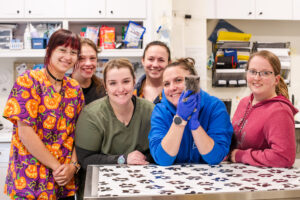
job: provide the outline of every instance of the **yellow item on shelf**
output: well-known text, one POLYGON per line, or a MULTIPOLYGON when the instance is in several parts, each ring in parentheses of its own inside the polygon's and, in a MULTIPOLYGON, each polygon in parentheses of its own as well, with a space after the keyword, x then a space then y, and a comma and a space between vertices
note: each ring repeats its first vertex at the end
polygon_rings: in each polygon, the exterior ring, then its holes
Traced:
POLYGON ((237 56, 238 60, 244 60, 248 61, 249 59, 249 55, 239 55, 237 56))
POLYGON ((243 33, 234 32, 220 31, 218 36, 217 41, 249 41, 252 35, 251 34, 243 33))

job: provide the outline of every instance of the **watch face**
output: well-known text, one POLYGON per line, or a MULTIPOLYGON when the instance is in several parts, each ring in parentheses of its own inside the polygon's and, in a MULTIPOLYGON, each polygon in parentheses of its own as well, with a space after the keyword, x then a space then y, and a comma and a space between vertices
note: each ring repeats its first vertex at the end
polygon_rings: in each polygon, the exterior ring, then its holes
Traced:
POLYGON ((178 116, 177 115, 174 119, 174 123, 177 125, 180 125, 182 123, 182 119, 178 116))
POLYGON ((124 164, 125 163, 125 159, 123 155, 119 156, 118 160, 118 164, 124 164))

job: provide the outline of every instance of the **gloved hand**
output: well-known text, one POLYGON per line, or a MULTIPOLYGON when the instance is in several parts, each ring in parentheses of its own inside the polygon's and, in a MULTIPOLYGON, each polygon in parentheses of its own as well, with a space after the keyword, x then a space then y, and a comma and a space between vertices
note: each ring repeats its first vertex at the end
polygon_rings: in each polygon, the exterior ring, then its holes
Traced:
POLYGON ((195 94, 197 95, 197 105, 192 114, 190 119, 188 123, 188 126, 191 131, 196 130, 200 125, 199 119, 200 109, 200 104, 201 100, 200 102, 201 96, 200 98, 200 93, 195 94))
POLYGON ((183 119, 183 120, 188 121, 188 119, 192 114, 193 111, 197 104, 197 94, 192 94, 192 92, 193 91, 189 90, 185 92, 183 91, 178 101, 177 108, 177 112, 175 113, 183 119))

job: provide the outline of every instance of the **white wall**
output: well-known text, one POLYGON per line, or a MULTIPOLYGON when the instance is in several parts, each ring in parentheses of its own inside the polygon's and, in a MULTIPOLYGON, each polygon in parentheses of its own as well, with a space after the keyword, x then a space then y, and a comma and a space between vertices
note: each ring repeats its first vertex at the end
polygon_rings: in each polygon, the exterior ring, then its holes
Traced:
MULTIPOLYGON (((207 53, 204 60, 200 60, 200 64, 197 69, 198 71, 203 72, 204 69, 206 73, 200 73, 201 76, 205 75, 206 77, 200 79, 205 83, 201 82, 201 87, 205 89, 207 92, 220 98, 232 98, 232 110, 231 114, 233 114, 240 99, 250 94, 250 90, 246 87, 236 88, 211 88, 211 70, 206 70, 206 60, 211 53, 211 44, 207 39, 213 30, 218 20, 206 20, 205 17, 205 0, 188 0, 184 1, 180 0, 173 0, 173 13, 177 14, 175 17, 173 14, 172 41, 172 54, 176 57, 180 57, 185 56, 185 47, 194 46, 200 47, 200 52, 203 48, 207 53), (192 14, 192 20, 185 20, 183 17, 184 14, 192 14)), ((300 79, 298 79, 300 72, 300 21, 279 21, 257 20, 229 20, 227 21, 247 33, 251 33, 252 35, 251 41, 282 42, 291 41, 291 57, 292 61, 291 78, 291 85, 289 88, 289 94, 295 94, 295 104, 300 103, 300 90, 296 88, 300 88, 300 79)))

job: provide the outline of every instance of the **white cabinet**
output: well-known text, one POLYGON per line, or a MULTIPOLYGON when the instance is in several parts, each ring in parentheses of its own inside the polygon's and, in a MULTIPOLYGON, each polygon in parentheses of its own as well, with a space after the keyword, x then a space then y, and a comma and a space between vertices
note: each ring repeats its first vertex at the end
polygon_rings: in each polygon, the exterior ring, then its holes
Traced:
POLYGON ((82 0, 66 0, 66 17, 69 18, 100 18, 105 17, 106 7, 106 0, 89 0, 85 3, 82 2, 82 0))
POLYGON ((107 17, 112 18, 146 18, 146 0, 125 0, 127 1, 121 0, 107 0, 106 5, 107 3, 107 8, 106 13, 107 17))
POLYGON ((10 199, 8 195, 7 197, 7 195, 3 193, 3 189, 5 184, 6 176, 8 165, 7 163, 3 164, 4 163, 0 163, 0 189, 1 187, 0 198, 2 200, 8 200, 10 199))
POLYGON ((9 157, 10 146, 10 142, 0 142, 0 163, 8 163, 9 157))
POLYGON ((293 3, 293 19, 298 20, 300 20, 300 0, 294 0, 293 3))
POLYGON ((293 0, 242 0, 244 1, 236 0, 216 0, 216 17, 224 19, 261 19, 284 20, 291 20, 293 16, 293 0))
POLYGON ((116 18, 120 19, 124 18, 129 19, 142 19, 146 18, 146 0, 125 0, 127 1, 121 0, 90 0, 83 4, 81 0, 66 0, 66 18, 111 18, 115 19, 116 18))
POLYGON ((63 18, 64 16, 64 0, 50 0, 52 1, 46 0, 25 0, 25 17, 28 18, 63 18))
POLYGON ((0 0, 0 18, 10 19, 11 18, 48 18, 46 19, 53 18, 63 18, 64 16, 64 0, 50 0, 52 1, 44 0, 8 0, 10 1, 4 0, 0 0))
POLYGON ((255 1, 253 0, 216 0, 216 16, 217 18, 228 19, 254 19, 255 15, 255 1))
POLYGON ((11 1, 4 0, 0 0, 0 18, 23 18, 24 16, 24 0, 9 0, 11 1))
POLYGON ((279 19, 287 20, 291 20, 293 16, 292 17, 293 5, 293 0, 256 0, 256 18, 259 19, 270 19, 281 20, 279 19))
MULTIPOLYGON (((0 23, 15 23, 19 26, 14 31, 14 37, 23 41, 24 30, 28 22, 31 22, 35 26, 40 23, 58 23, 62 24, 62 28, 67 29, 79 34, 83 27, 92 26, 112 26, 116 28, 116 36, 121 36, 123 27, 128 25, 129 20, 132 20, 146 27, 146 32, 143 37, 143 42, 142 47, 145 47, 146 44, 151 41, 152 34, 151 29, 152 24, 151 19, 147 15, 147 11, 151 11, 151 0, 88 0, 85 2, 79 0, 11 0, 0 0, 0 5, 6 5, 4 6, 0 6, 0 23)), ((45 49, 24 49, 20 50, 0 49, 0 59, 4 58, 23 60, 23 58, 43 58, 45 54, 45 49)), ((140 59, 143 53, 143 48, 129 49, 124 49, 115 49, 103 50, 100 55, 101 58, 123 57, 140 59)))

